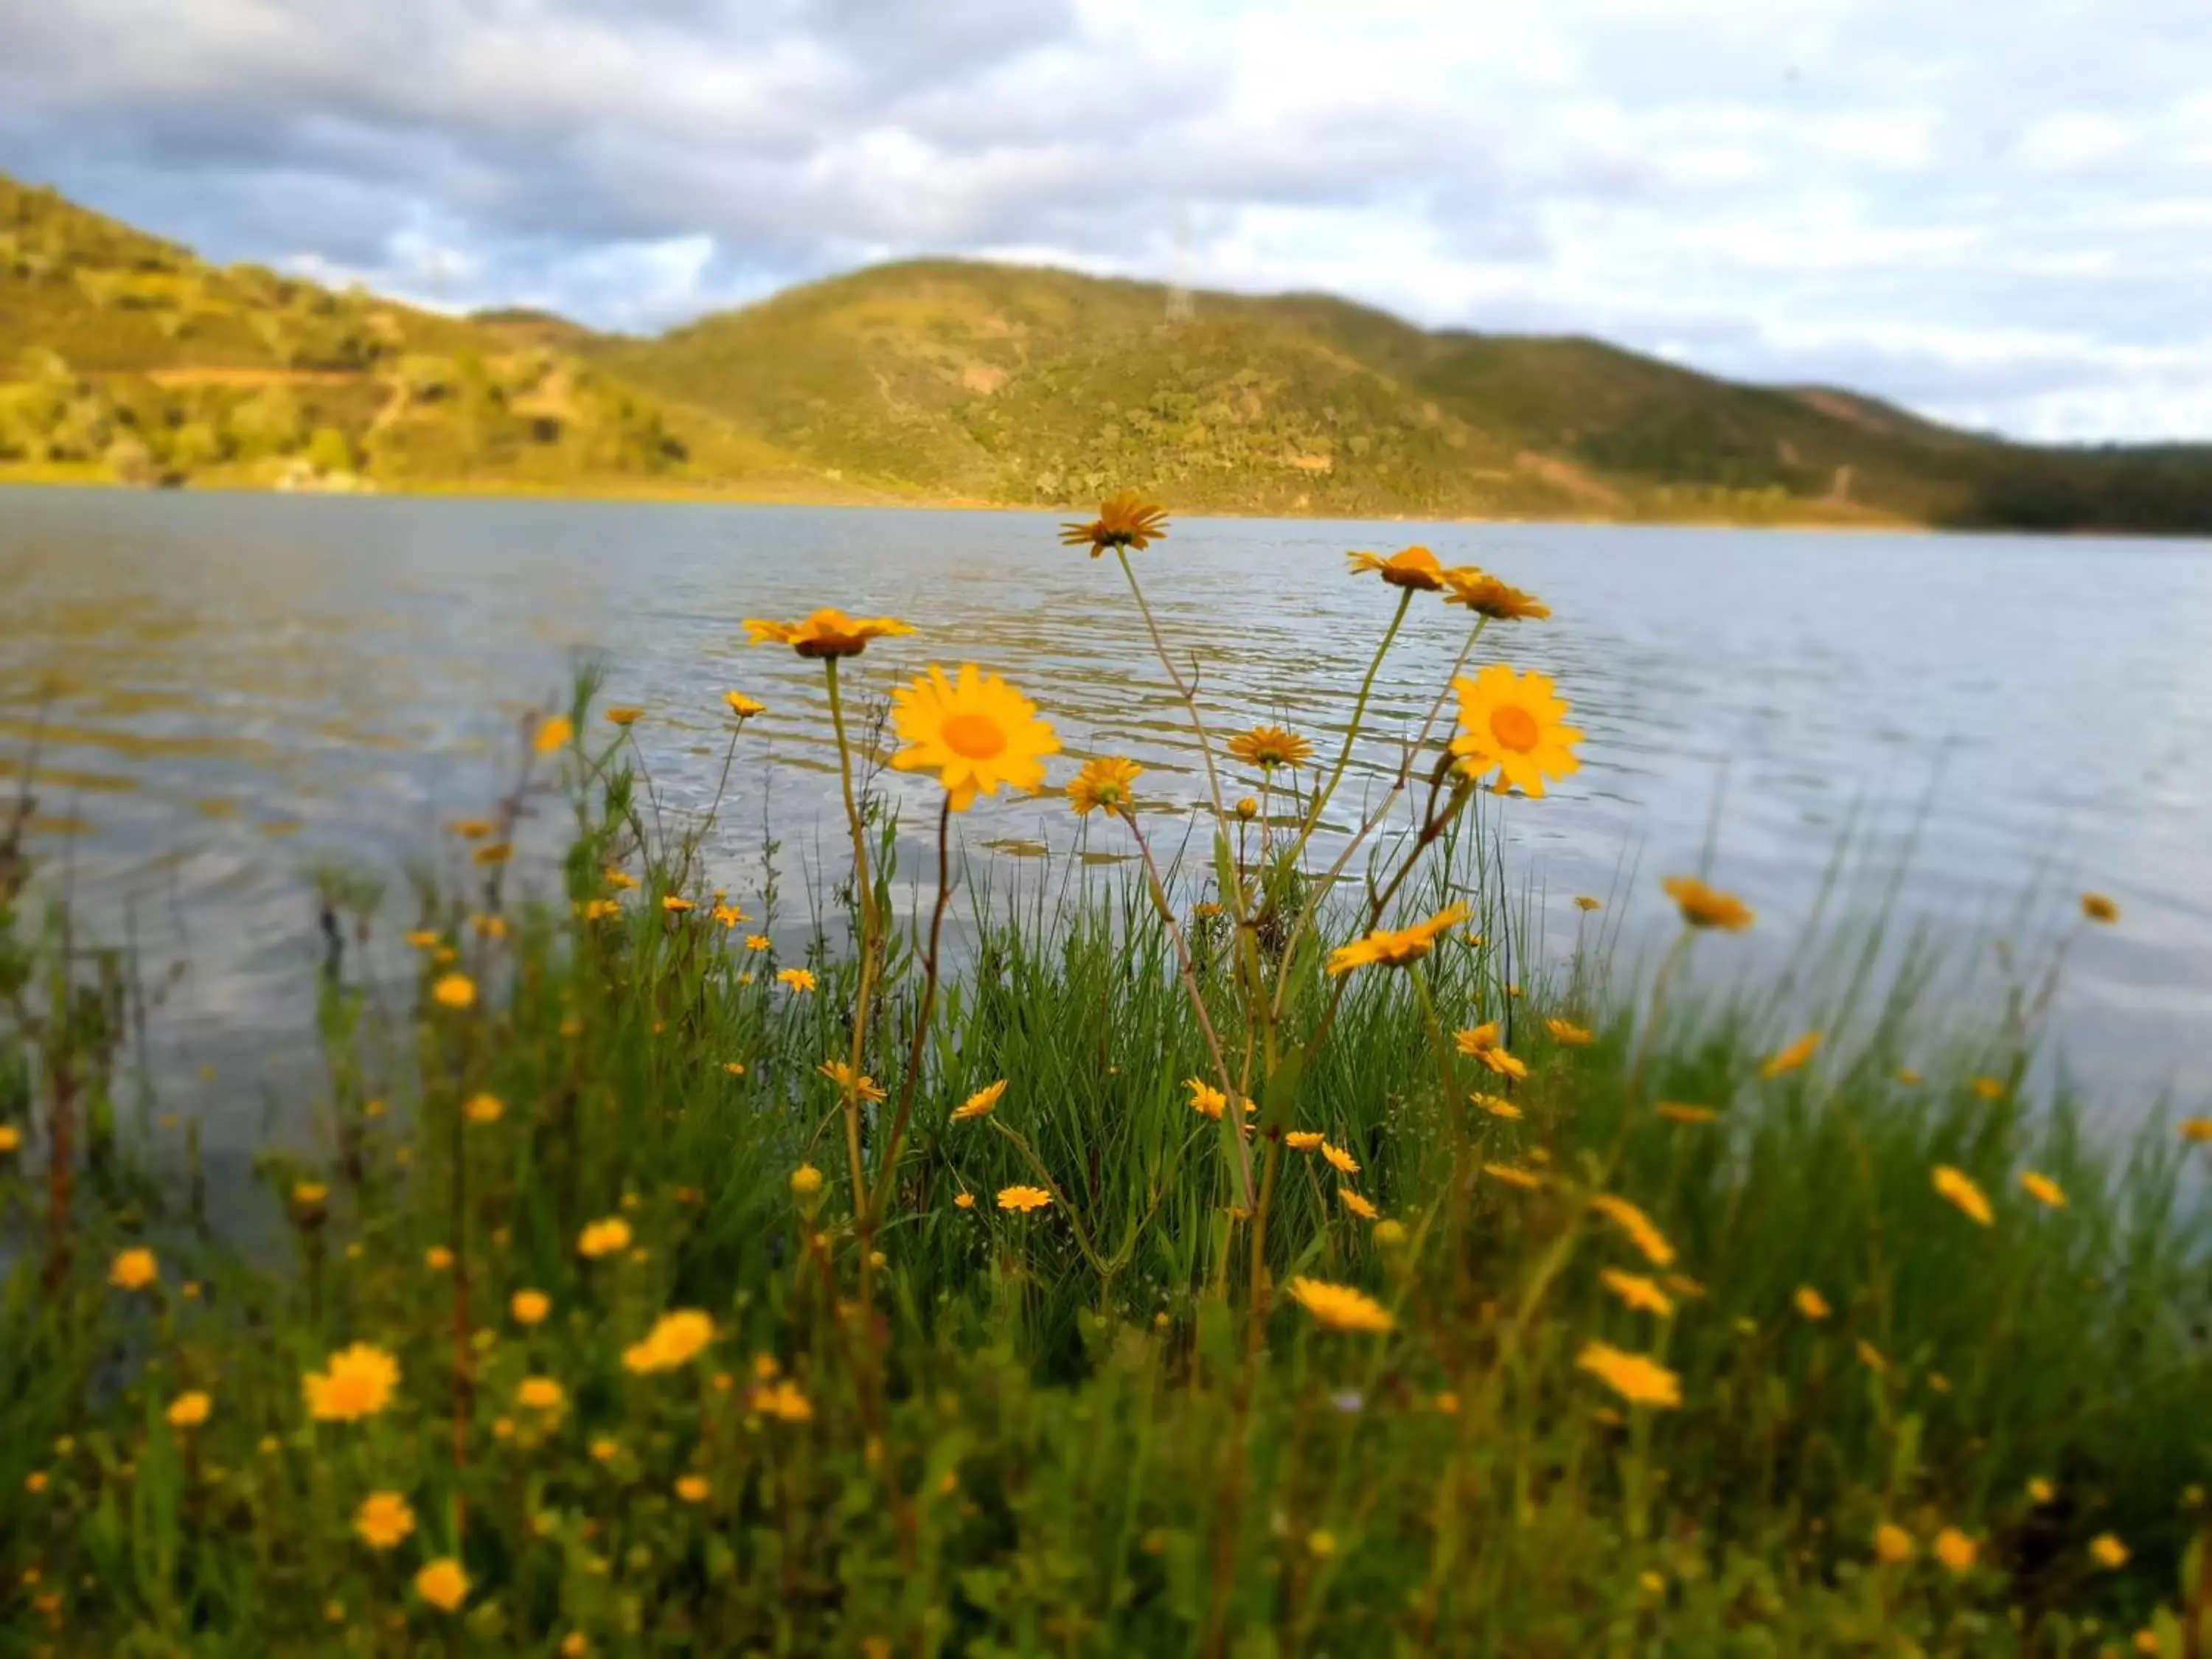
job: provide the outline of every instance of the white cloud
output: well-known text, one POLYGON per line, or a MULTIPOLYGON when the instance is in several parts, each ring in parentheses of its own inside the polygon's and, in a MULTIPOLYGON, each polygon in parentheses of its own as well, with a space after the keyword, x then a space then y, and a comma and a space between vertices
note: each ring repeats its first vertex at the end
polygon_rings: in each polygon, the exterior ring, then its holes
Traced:
POLYGON ((1187 218, 1196 280, 1250 288, 1328 288, 1437 324, 1589 331, 1741 376, 1838 379, 1943 416, 2044 436, 2212 436, 2200 370, 2212 348, 2203 181, 2212 137, 2212 8, 2188 0, 1796 0, 1783 9, 1695 0, 74 0, 69 7, 0 7, 0 160, 224 257, 289 258, 457 304, 532 300, 612 326, 647 327, 872 256, 1004 251, 1100 270, 1167 276, 1187 218))

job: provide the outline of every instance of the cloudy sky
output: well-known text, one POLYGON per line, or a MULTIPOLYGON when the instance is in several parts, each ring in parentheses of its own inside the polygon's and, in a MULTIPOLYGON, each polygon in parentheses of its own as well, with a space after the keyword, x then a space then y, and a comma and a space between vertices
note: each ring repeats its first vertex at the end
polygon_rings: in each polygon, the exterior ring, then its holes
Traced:
POLYGON ((646 330, 866 261, 929 251, 1024 258, 1243 289, 1326 288, 1437 325, 1592 332, 1740 378, 1843 382, 1956 421, 2035 437, 2212 437, 2212 4, 2206 0, 56 0, 0 6, 0 165, 227 259, 251 258, 448 305, 541 303, 605 326, 646 330))

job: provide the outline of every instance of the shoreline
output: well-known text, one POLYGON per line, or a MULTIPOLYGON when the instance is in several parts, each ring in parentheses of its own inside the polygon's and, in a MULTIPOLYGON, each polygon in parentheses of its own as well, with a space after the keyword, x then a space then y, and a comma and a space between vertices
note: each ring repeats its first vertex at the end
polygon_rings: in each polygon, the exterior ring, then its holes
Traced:
MULTIPOLYGON (((864 491, 837 495, 823 491, 708 484, 594 483, 580 486, 475 480, 419 482, 362 490, 286 490, 266 485, 230 481, 162 487, 125 483, 90 468, 34 471, 0 468, 0 488, 82 489, 148 494, 295 495, 322 499, 475 499, 725 506, 775 506, 829 508, 1025 513, 1061 517, 1087 514, 1096 504, 1018 503, 992 499, 864 491)), ((1863 533, 1973 533, 1872 511, 1848 516, 1752 516, 1408 513, 1346 514, 1186 506, 1176 510, 1179 519, 1257 520, 1347 524, 1571 525, 1675 529, 1737 529, 1863 533)), ((2069 535, 2141 533, 2076 530, 2069 535)))

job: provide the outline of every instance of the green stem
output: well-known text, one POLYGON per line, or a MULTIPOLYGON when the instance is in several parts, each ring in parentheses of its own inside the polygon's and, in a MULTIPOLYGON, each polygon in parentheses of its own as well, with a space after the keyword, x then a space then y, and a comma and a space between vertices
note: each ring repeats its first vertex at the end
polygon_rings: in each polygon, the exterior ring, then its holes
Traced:
MULTIPOLYGON (((860 902, 862 932, 859 985, 854 1010, 849 1066, 856 1079, 861 1073, 869 1007, 873 988, 876 949, 879 924, 866 850, 866 832, 854 786, 850 744, 842 709, 836 657, 825 658, 828 697, 838 750, 842 797, 854 848, 856 884, 860 902)), ((844 1101, 850 1179, 856 1213, 866 1207, 868 1192, 861 1150, 860 1101, 856 1091, 847 1088, 844 1101)))
POLYGON ((1198 738, 1208 781, 1209 792, 1218 823, 1224 818, 1224 805, 1211 741, 1196 700, 1194 690, 1175 666, 1162 635, 1130 563, 1126 549, 1116 548, 1116 556, 1143 618, 1157 653, 1190 716, 1198 738))
POLYGON ((1300 853, 1320 822, 1321 816, 1346 775, 1377 674, 1401 629, 1410 606, 1415 590, 1403 588, 1399 605, 1362 681, 1338 758, 1324 787, 1317 791, 1293 847, 1293 856, 1300 853))
POLYGON ((888 1133, 863 1231, 871 1237, 890 1191, 907 1128, 921 1068, 927 1036, 933 1014, 939 975, 939 947, 942 921, 951 894, 949 868, 949 825, 951 814, 951 795, 947 793, 941 809, 938 842, 938 890, 926 951, 924 986, 898 1103, 888 1133))

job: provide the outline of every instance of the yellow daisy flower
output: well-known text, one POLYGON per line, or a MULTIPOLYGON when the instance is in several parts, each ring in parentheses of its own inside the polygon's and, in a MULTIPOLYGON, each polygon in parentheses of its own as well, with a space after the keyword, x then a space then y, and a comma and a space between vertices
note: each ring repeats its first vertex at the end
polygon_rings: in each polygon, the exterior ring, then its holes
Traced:
POLYGON ((872 639, 912 635, 915 630, 910 624, 893 617, 855 618, 836 608, 822 608, 797 623, 749 618, 743 623, 753 643, 788 644, 801 659, 834 659, 860 654, 872 639))
POLYGON ((869 1102, 882 1102, 887 1098, 886 1091, 871 1078, 856 1072, 845 1061, 833 1060, 818 1065, 817 1072, 836 1084, 841 1093, 869 1102))
POLYGON ((402 1494, 386 1490, 371 1492, 358 1507, 352 1528, 371 1548, 382 1551, 393 1548, 412 1533, 416 1525, 415 1513, 402 1494))
POLYGON ((1124 492, 1102 501, 1097 520, 1088 523, 1071 522, 1064 524, 1060 536, 1064 546, 1088 546, 1094 559, 1108 550, 1145 550, 1153 540, 1166 538, 1167 512, 1164 507, 1148 502, 1133 492, 1124 492))
POLYGON ((1371 1297, 1356 1289, 1302 1276, 1292 1279, 1287 1288, 1290 1295, 1325 1329, 1365 1334, 1386 1334, 1395 1328, 1395 1320, 1388 1310, 1371 1297))
POLYGON ((1649 1218, 1638 1206, 1614 1194, 1600 1194, 1589 1200, 1591 1208, 1615 1224, 1652 1266, 1664 1269, 1674 1265, 1675 1250, 1649 1218))
POLYGON ((1932 1171, 1932 1183, 1936 1191, 1972 1219, 1983 1226, 1993 1224, 1993 1212, 1986 1197, 1977 1183, 1962 1171, 1951 1165, 1936 1165, 1932 1171))
POLYGON ((1542 797, 1546 778, 1561 779, 1578 770, 1581 764, 1572 750, 1583 738, 1580 730, 1564 723, 1571 705, 1556 695, 1551 677, 1534 671, 1521 675, 1503 664, 1492 664, 1471 678, 1463 676, 1452 682, 1459 700, 1458 734, 1449 745, 1465 775, 1479 781, 1495 769, 1502 781, 1533 797, 1542 797))
POLYGON ((2028 1170, 2021 1174, 2020 1182, 2022 1189, 2039 1202, 2051 1208, 2064 1208, 2067 1201, 2063 1190, 2057 1182, 2038 1172, 2028 1170))
POLYGON ((996 1107, 1006 1090, 1007 1083, 1002 1079, 975 1092, 951 1113, 949 1121, 957 1122, 971 1121, 988 1115, 996 1107))
POLYGON ((1677 1407, 1682 1403, 1679 1376, 1650 1357, 1631 1353, 1601 1342, 1588 1342, 1577 1358, 1576 1366, 1595 1376, 1629 1403, 1662 1408, 1677 1407))
POLYGON ((767 705, 739 691, 731 690, 724 692, 724 702, 737 719, 740 721, 763 714, 767 711, 767 705))
POLYGON ((473 981, 465 974, 455 972, 441 976, 432 988, 433 999, 441 1006, 463 1012, 472 1006, 477 1000, 477 988, 473 981))
POLYGON ((1066 795, 1076 815, 1086 816, 1094 810, 1103 809, 1110 815, 1128 812, 1135 779, 1145 769, 1127 757, 1097 757, 1086 763, 1067 787, 1066 795))
MULTIPOLYGON (((1371 551, 1353 551, 1347 555, 1351 574, 1376 573, 1386 584, 1413 591, 1442 592, 1448 574, 1428 547, 1416 544, 1386 557, 1371 551)), ((1470 571, 1450 574, 1471 575, 1477 574, 1470 571)))
POLYGON ((372 1344, 358 1343, 329 1355, 324 1371, 306 1373, 302 1388, 311 1416, 320 1421, 357 1421, 381 1413, 390 1402, 400 1378, 399 1366, 392 1355, 372 1344))
POLYGON ((1822 1033, 1817 1030, 1805 1033, 1767 1060, 1760 1068, 1761 1079, 1771 1080, 1800 1069, 1818 1048, 1822 1040, 1822 1033))
POLYGON ((1340 1200, 1351 1212, 1363 1219, 1374 1220, 1378 1218, 1379 1212, 1373 1204, 1363 1195, 1347 1188, 1340 1188, 1339 1191, 1340 1200))
POLYGON ((580 1255, 588 1259, 599 1259, 617 1254, 628 1249, 632 1242, 631 1230, 627 1220, 620 1217, 611 1217, 586 1224, 580 1232, 577 1248, 580 1255))
POLYGON ((1032 1212, 1048 1206, 1051 1201, 1051 1194, 1044 1189, 1032 1186, 1015 1185, 1002 1189, 997 1195, 997 1206, 1003 1211, 1019 1212, 1032 1212))
POLYGON ((157 1258, 152 1250, 145 1248, 131 1248, 118 1253, 110 1267, 109 1283, 115 1287, 128 1291, 144 1290, 156 1280, 159 1272, 157 1258))
POLYGON ((1378 929, 1333 951, 1326 966, 1329 975, 1337 975, 1369 965, 1401 967, 1429 955, 1438 938, 1468 919, 1473 912, 1466 903, 1456 903, 1424 921, 1401 929, 1378 929))
POLYGON ((711 1344, 715 1332, 709 1316, 697 1310, 678 1310, 660 1317, 643 1340, 625 1350, 624 1366, 635 1373, 649 1374, 678 1368, 692 1361, 711 1344))
POLYGON ((1045 781, 1044 757, 1060 750, 1057 736, 1031 703, 997 675, 984 675, 974 664, 965 664, 954 679, 933 665, 924 677, 894 692, 893 725, 907 746, 893 755, 892 765, 899 769, 937 771, 954 811, 964 811, 978 794, 995 795, 1004 787, 1034 793, 1045 781))
POLYGON ((1543 1177, 1536 1172, 1504 1163, 1486 1163, 1482 1166, 1484 1173, 1504 1184, 1524 1190, 1535 1190, 1543 1185, 1543 1177))
POLYGON ((428 1604, 449 1613, 457 1611, 466 1600, 471 1583, 459 1561, 449 1556, 430 1561, 416 1573, 414 1583, 416 1592, 428 1604))
POLYGON ((1552 613, 1538 599, 1480 569, 1462 568, 1443 572, 1444 580, 1450 590, 1444 603, 1463 606, 1492 620, 1508 622, 1528 619, 1548 619, 1552 613))
POLYGON ((1229 738, 1225 746, 1232 758, 1267 769, 1280 766, 1297 769, 1309 763, 1312 757, 1311 745, 1305 738, 1283 727, 1261 725, 1229 738))
POLYGON ((1664 1317, 1673 1315, 1675 1304, 1658 1284, 1647 1276, 1607 1267, 1601 1274, 1601 1280, 1627 1307, 1664 1317))
POLYGON ((1740 933, 1753 925, 1756 914, 1734 895, 1712 887, 1692 877, 1667 878, 1662 884, 1667 893, 1676 902, 1684 921, 1690 927, 1740 933))

